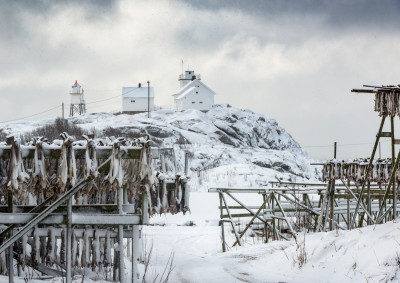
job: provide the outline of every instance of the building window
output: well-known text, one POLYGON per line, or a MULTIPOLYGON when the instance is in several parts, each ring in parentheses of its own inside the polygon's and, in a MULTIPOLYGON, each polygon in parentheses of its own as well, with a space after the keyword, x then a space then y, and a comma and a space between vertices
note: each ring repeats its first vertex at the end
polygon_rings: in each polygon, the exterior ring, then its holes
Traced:
POLYGON ((204 102, 199 102, 201 104, 204 102))
POLYGON ((192 102, 192 104, 195 104, 195 102, 192 102))
POLYGON ((135 103, 135 100, 131 100, 132 103, 135 103))
POLYGON ((196 94, 198 94, 198 91, 196 91, 196 94))

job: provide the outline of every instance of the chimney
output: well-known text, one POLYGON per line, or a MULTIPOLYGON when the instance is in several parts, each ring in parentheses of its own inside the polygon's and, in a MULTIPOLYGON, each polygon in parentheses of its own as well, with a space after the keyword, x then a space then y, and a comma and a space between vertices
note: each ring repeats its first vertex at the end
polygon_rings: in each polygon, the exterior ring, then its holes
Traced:
POLYGON ((138 87, 141 88, 141 83, 140 84, 139 82, 138 87))

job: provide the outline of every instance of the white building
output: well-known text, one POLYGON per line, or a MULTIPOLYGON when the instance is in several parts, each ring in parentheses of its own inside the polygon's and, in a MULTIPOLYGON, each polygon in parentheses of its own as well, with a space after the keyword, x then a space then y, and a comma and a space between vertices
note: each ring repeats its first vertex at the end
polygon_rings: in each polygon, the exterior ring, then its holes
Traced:
POLYGON ((140 83, 137 87, 122 87, 122 111, 125 113, 129 113, 133 114, 143 112, 148 112, 148 107, 150 104, 150 112, 154 107, 154 87, 147 88, 149 87, 142 87, 140 83))
POLYGON ((215 92, 203 83, 199 74, 195 74, 194 71, 185 71, 185 74, 180 75, 179 78, 181 89, 176 93, 172 95, 174 96, 175 108, 179 111, 190 109, 194 109, 206 112, 211 109, 214 102, 214 98, 215 92))

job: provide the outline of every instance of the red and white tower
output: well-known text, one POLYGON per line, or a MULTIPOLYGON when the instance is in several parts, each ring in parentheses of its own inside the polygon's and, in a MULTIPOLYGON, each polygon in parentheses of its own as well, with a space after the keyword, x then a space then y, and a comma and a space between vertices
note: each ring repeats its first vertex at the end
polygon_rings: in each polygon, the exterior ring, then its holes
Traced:
POLYGON ((70 117, 74 117, 74 114, 82 115, 82 114, 86 113, 86 107, 84 99, 84 91, 82 87, 78 84, 76 79, 74 84, 70 93, 71 97, 70 110, 70 117))

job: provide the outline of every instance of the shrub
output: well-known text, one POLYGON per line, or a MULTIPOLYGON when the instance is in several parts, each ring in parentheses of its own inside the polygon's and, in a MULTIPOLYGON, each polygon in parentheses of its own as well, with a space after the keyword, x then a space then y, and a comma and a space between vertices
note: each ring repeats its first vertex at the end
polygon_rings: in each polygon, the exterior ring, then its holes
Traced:
POLYGON ((29 133, 25 134, 25 140, 29 140, 34 137, 41 136, 45 137, 51 141, 55 139, 59 139, 61 133, 66 132, 70 135, 76 137, 74 138, 80 139, 83 134, 87 134, 87 131, 65 119, 57 118, 53 124, 48 124, 36 129, 29 133))

